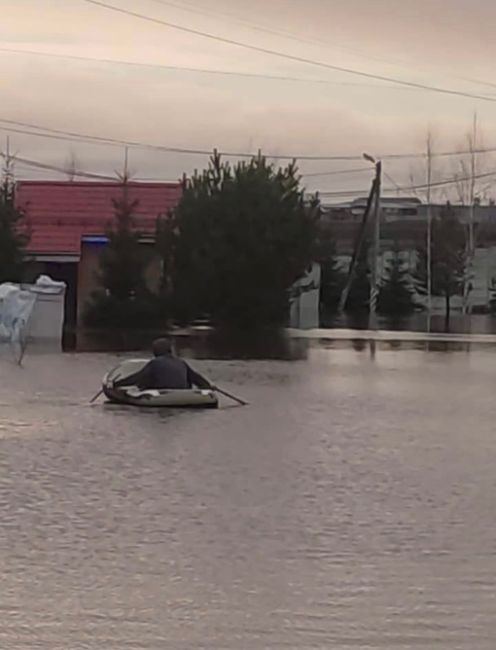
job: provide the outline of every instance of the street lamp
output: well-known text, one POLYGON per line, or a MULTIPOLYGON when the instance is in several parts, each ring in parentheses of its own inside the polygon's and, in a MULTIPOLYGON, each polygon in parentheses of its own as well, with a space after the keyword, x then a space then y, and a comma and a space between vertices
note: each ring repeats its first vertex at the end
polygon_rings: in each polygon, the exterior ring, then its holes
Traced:
POLYGON ((376 163, 376 161, 374 157, 366 153, 362 153, 363 157, 366 161, 370 162, 375 165, 376 163))

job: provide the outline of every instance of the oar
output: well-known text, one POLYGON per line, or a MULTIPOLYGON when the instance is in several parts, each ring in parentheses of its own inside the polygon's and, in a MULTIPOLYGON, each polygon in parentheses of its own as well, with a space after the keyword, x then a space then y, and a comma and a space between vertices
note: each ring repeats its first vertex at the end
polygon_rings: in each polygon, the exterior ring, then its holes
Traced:
POLYGON ((215 387, 214 385, 213 390, 227 397, 243 406, 248 405, 248 402, 244 401, 243 399, 239 398, 216 386, 215 387))
POLYGON ((100 389, 98 393, 94 395, 94 397, 90 400, 90 404, 94 403, 102 394, 103 393, 103 389, 100 389))
MULTIPOLYGON (((99 390, 97 394, 96 393, 92 399, 91 399, 89 403, 91 404, 95 402, 103 393, 103 388, 99 390)), ((116 378, 112 381, 117 381, 122 376, 119 374, 118 374, 114 377, 116 378)))

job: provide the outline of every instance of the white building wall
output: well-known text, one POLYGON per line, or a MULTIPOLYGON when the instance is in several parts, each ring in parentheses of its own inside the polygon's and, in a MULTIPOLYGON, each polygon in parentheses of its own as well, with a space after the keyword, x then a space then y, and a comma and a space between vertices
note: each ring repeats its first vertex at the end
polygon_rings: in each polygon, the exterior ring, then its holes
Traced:
MULTIPOLYGON (((496 298, 496 247, 477 248, 471 273, 472 283, 472 290, 469 296, 469 303, 471 307, 489 307, 493 292, 496 298)), ((404 260, 412 272, 415 270, 416 260, 416 251, 412 249, 401 253, 404 260)), ((379 278, 383 274, 391 255, 391 251, 384 251, 381 255, 378 262, 378 268, 379 278)), ((445 307, 444 297, 432 296, 432 308, 434 313, 444 313, 445 307)), ((453 309, 462 309, 462 297, 454 296, 451 302, 453 309)), ((340 256, 338 259, 344 269, 348 269, 350 261, 350 256, 340 256)), ((417 300, 421 303, 427 299, 419 295, 417 300)))
POLYGON ((300 329, 309 329, 318 328, 320 324, 319 313, 321 274, 320 264, 314 263, 311 268, 304 277, 297 281, 293 287, 293 297, 290 308, 290 327, 300 329))

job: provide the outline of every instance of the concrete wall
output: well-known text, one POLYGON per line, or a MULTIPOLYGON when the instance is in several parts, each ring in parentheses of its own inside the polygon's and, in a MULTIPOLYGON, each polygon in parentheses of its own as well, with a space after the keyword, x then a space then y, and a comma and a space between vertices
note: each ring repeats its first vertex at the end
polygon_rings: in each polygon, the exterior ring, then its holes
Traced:
POLYGON ((48 345, 62 349, 62 339, 64 319, 64 309, 65 291, 58 294, 52 295, 38 294, 34 307, 29 327, 29 339, 36 343, 48 345))

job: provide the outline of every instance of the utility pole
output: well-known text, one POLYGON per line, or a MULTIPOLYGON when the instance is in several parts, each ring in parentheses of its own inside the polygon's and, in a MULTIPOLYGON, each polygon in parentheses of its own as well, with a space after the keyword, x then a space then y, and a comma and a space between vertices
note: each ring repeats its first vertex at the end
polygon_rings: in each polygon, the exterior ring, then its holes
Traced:
POLYGON ((474 113, 472 134, 471 139, 471 176, 470 199, 470 210, 469 233, 469 245, 471 256, 474 252, 474 222, 475 200, 475 189, 477 166, 476 154, 477 144, 477 113, 474 113))
POLYGON ((464 313, 470 315, 471 311, 470 300, 470 285, 475 255, 474 225, 475 207, 475 190, 477 166, 476 152, 477 146, 477 113, 474 113, 472 129, 472 133, 470 139, 471 165, 470 199, 469 218, 469 242, 468 247, 469 251, 465 276, 466 276, 464 290, 464 313))
POLYGON ((376 174, 375 181, 375 194, 374 209, 373 232, 373 241, 371 267, 370 299, 369 310, 369 330, 377 331, 377 302, 379 290, 378 265, 380 254, 380 229, 381 207, 381 187, 382 165, 381 160, 377 161, 371 156, 364 154, 364 158, 375 165, 375 170, 376 174))
POLYGON ((351 287, 355 274, 357 262, 360 253, 365 240, 366 233, 369 222, 369 218, 374 207, 374 202, 376 191, 376 178, 374 178, 367 200, 363 215, 362 220, 355 242, 351 261, 349 267, 348 277, 342 292, 341 293, 338 309, 338 313, 342 313, 345 308, 351 287))
POLYGON ((432 170, 432 136, 429 131, 427 138, 427 270, 427 332, 430 333, 431 323, 432 295, 432 219, 431 196, 432 170))

